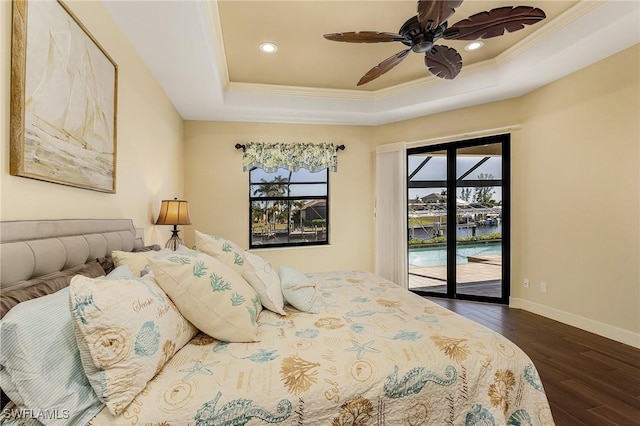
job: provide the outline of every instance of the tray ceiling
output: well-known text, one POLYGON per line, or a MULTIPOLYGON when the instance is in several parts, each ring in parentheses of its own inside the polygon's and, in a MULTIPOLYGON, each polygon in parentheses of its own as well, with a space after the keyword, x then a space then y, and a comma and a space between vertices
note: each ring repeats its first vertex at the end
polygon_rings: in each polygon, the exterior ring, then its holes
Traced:
POLYGON ((108 1, 104 4, 159 82, 183 118, 187 120, 222 120, 376 125, 517 96, 521 95, 619 51, 640 41, 640 1, 494 1, 466 0, 448 21, 452 24, 477 12, 503 6, 529 5, 544 9, 548 19, 517 32, 486 40, 483 48, 473 52, 464 51, 467 42, 442 40, 437 43, 454 47, 463 56, 463 69, 455 80, 442 80, 431 76, 424 64, 424 56, 413 52, 398 66, 372 82, 356 88, 358 79, 376 64, 406 47, 400 43, 361 44, 332 42, 322 38, 325 33, 367 30, 397 32, 404 21, 416 13, 416 2, 400 0, 348 1, 270 0, 170 1, 108 1), (265 54, 258 49, 262 42, 274 42, 278 47, 277 53, 265 54))

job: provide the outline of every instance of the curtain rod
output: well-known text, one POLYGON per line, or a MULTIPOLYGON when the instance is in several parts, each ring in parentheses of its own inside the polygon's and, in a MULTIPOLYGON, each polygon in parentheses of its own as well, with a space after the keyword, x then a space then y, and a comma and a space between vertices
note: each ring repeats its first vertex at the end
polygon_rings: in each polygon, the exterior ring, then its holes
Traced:
MULTIPOLYGON (((236 149, 242 149, 244 152, 246 149, 246 145, 237 143, 235 146, 236 149)), ((336 151, 345 150, 345 145, 343 144, 336 146, 336 151)))

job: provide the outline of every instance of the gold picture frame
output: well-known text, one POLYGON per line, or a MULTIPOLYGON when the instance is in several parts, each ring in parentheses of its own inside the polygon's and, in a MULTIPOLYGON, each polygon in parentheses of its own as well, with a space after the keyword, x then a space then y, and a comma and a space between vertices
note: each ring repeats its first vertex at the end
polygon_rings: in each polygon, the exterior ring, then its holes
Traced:
POLYGON ((50 182, 109 193, 116 193, 117 82, 118 66, 66 5, 59 0, 13 0, 11 69, 10 174, 50 182))

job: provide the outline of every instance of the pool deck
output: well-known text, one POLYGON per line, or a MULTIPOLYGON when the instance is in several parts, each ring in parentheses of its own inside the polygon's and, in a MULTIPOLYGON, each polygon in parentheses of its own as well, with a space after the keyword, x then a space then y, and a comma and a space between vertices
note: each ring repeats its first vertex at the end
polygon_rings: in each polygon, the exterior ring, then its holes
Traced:
MULTIPOLYGON (((477 255, 468 257, 468 263, 460 264, 457 265, 457 278, 458 284, 466 284, 491 281, 500 281, 501 277, 502 255, 477 255)), ((446 264, 441 266, 423 267, 411 267, 409 270, 409 288, 440 286, 446 284, 447 271, 446 264)))

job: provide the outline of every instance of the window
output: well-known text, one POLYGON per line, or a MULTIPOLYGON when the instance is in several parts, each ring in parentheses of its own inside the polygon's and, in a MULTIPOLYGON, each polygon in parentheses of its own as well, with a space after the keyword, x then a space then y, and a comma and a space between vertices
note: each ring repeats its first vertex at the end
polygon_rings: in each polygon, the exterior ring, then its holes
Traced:
POLYGON ((250 248, 316 245, 328 244, 328 211, 329 207, 328 192, 328 168, 313 173, 304 168, 295 172, 279 169, 273 173, 269 173, 260 168, 254 168, 250 170, 249 181, 250 219, 250 248))

